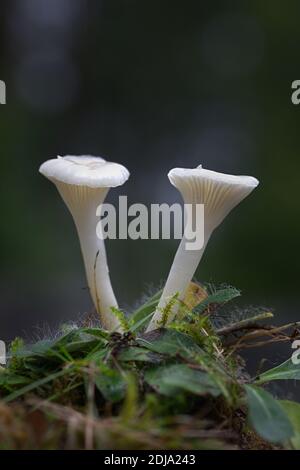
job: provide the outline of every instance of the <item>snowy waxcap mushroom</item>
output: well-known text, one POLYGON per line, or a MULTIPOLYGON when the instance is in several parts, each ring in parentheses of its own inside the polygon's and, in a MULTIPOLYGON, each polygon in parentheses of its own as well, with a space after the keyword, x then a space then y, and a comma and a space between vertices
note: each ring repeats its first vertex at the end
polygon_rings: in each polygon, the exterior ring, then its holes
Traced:
POLYGON ((96 229, 98 221, 96 215, 97 207, 102 204, 110 187, 116 187, 124 184, 129 177, 129 172, 125 167, 119 164, 106 161, 100 157, 88 156, 60 156, 43 163, 38 171, 54 183, 71 213, 78 231, 86 272, 89 289, 96 308, 100 315, 103 326, 110 330, 118 328, 118 323, 111 311, 111 307, 117 307, 117 302, 114 295, 110 281, 105 249, 104 240, 97 238, 96 229))
POLYGON ((84 186, 91 188, 117 187, 125 183, 129 177, 129 172, 125 167, 117 163, 107 161, 101 157, 89 156, 58 156, 57 158, 49 160, 43 163, 39 170, 46 177, 54 182, 58 181, 64 183, 79 186, 84 186))
MULTIPOLYGON (((170 300, 175 294, 179 293, 179 299, 182 299, 189 284, 192 279, 203 254, 208 241, 213 231, 224 219, 228 213, 246 197, 250 194, 259 183, 256 178, 249 176, 238 176, 225 174, 205 169, 201 165, 194 169, 176 168, 172 169, 168 175, 170 181, 181 193, 185 204, 195 205, 200 204, 204 204, 204 243, 200 250, 187 250, 187 238, 184 236, 179 246, 157 309, 148 327, 147 332, 159 327, 162 316, 162 312, 170 300)), ((176 314, 176 307, 174 307, 172 313, 169 317, 170 322, 176 314)), ((194 224, 194 220, 187 220, 186 223, 194 224)), ((194 217, 193 212, 188 215, 194 217)))

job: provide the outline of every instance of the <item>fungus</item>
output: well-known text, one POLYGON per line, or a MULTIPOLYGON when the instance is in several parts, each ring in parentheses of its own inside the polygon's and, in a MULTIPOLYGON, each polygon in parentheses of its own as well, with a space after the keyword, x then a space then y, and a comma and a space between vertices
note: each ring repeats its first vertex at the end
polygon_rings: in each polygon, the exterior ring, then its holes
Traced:
MULTIPOLYGON (((177 251, 158 306, 147 329, 149 331, 160 327, 164 310, 171 298, 176 294, 182 299, 202 257, 209 239, 215 228, 221 223, 231 210, 250 194, 259 183, 256 178, 249 176, 241 176, 229 175, 204 169, 201 165, 194 169, 176 168, 172 169, 168 174, 169 180, 180 192, 183 198, 185 204, 190 204, 193 208, 197 204, 204 204, 204 242, 202 248, 196 250, 188 249, 188 240, 184 234, 177 251)), ((173 320, 178 309, 178 302, 172 308, 168 318, 168 322, 173 320)), ((190 224, 195 225, 193 220, 195 211, 189 211, 186 224, 190 224)))
POLYGON ((111 307, 118 307, 116 299, 111 285, 105 249, 104 240, 99 238, 96 233, 97 220, 96 215, 97 207, 102 204, 110 188, 124 184, 129 177, 129 172, 125 167, 119 164, 106 161, 100 157, 86 156, 59 156, 58 158, 49 160, 43 163, 38 171, 55 184, 62 198, 70 211, 76 226, 80 242, 86 273, 89 290, 95 306, 101 320, 103 327, 109 330, 119 329, 118 321, 111 311, 111 307))

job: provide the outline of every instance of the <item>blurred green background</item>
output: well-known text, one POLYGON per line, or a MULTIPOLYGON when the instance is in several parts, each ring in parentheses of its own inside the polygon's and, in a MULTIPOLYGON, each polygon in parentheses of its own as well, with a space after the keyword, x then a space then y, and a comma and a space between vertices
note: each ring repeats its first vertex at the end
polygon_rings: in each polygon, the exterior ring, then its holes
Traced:
MULTIPOLYGON (((29 338, 40 335, 63 320, 74 319, 91 309, 78 242, 72 220, 53 185, 38 173, 38 167, 44 161, 59 154, 96 154, 124 164, 131 171, 131 177, 126 185, 110 192, 106 202, 115 202, 119 194, 127 194, 130 202, 155 203, 180 201, 179 193, 168 182, 167 171, 174 166, 194 167, 201 163, 206 168, 230 173, 255 175, 261 182, 260 187, 229 216, 213 237, 197 273, 198 280, 230 283, 244 291, 243 302, 274 307, 281 321, 298 320, 299 256, 299 236, 300 108, 291 103, 291 82, 300 78, 300 62, 298 48, 300 41, 300 1, 283 2, 278 0, 227 1, 173 0, 10 0, 1 2, 0 78, 7 84, 7 104, 0 106, 1 191, 0 266, 1 304, 0 337, 7 340, 19 334, 29 338)), ((174 241, 116 241, 106 243, 113 284, 121 306, 129 310, 145 292, 153 290, 167 276, 178 242, 174 241)))

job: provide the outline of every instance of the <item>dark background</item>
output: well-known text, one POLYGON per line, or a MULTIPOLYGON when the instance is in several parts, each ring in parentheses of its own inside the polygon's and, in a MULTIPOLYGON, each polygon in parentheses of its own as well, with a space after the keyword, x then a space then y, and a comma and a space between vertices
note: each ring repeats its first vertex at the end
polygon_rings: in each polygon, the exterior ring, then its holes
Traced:
MULTIPOLYGON (((201 163, 209 169, 231 173, 254 175, 261 181, 260 187, 229 216, 213 237, 197 273, 199 280, 230 283, 243 291, 243 302, 274 307, 280 321, 298 320, 299 258, 299 191, 300 147, 299 138, 300 108, 291 104, 291 82, 300 78, 299 46, 300 42, 300 1, 258 0, 246 1, 154 0, 10 0, 1 2, 0 78, 7 84, 7 105, 0 105, 1 205, 0 247, 1 267, 0 337, 8 341, 18 334, 30 338, 41 335, 62 321, 76 318, 91 308, 77 237, 72 220, 53 185, 38 173, 38 167, 44 161, 59 154, 96 154, 124 164, 131 171, 131 178, 124 187, 111 190, 106 202, 116 201, 118 194, 127 194, 130 202, 180 202, 179 194, 168 182, 167 171, 174 166, 194 167, 201 163)), ((153 290, 167 275, 178 241, 129 241, 107 242, 107 248, 113 284, 121 306, 129 311, 144 293, 153 290)), ((276 348, 270 357, 272 362, 291 354, 286 344, 283 349, 276 348)))

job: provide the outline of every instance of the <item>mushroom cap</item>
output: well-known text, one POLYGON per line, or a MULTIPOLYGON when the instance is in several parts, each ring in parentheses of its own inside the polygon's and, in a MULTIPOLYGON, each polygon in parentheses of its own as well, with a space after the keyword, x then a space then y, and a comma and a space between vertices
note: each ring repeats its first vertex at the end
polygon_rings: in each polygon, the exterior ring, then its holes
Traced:
POLYGON ((237 185, 249 187, 254 189, 259 183, 259 182, 256 178, 251 176, 237 175, 233 175, 217 172, 203 168, 201 164, 198 167, 190 169, 188 168, 175 168, 169 171, 168 176, 171 183, 177 188, 180 180, 182 181, 195 178, 198 179, 206 180, 218 183, 224 183, 224 185, 237 185))
POLYGON ((117 163, 107 161, 100 157, 84 155, 85 156, 59 156, 55 159, 51 159, 43 163, 39 168, 39 172, 52 181, 78 186, 85 186, 91 188, 116 187, 125 183, 129 177, 129 171, 123 166, 117 163))
POLYGON ((206 224, 212 228, 220 224, 227 214, 238 204, 252 192, 259 182, 256 178, 249 176, 240 176, 225 174, 205 169, 200 165, 195 169, 177 168, 172 169, 168 174, 169 180, 181 193, 184 199, 185 203, 193 203, 204 204, 205 216, 206 224))

